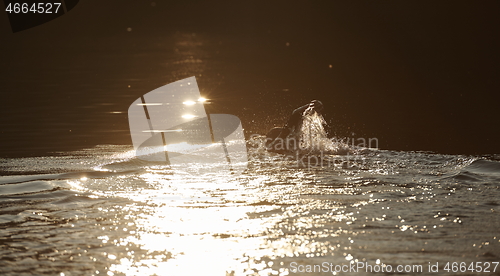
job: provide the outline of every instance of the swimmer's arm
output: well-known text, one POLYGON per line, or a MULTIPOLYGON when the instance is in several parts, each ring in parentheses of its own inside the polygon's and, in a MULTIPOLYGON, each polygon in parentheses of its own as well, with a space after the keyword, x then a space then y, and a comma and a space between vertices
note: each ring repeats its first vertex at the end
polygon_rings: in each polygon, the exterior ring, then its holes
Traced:
POLYGON ((305 110, 309 107, 309 104, 307 104, 305 105, 300 107, 296 109, 292 112, 292 117, 293 115, 294 114, 299 113, 301 116, 305 110))
POLYGON ((289 129, 298 125, 298 124, 302 118, 302 115, 305 110, 309 107, 309 104, 308 104, 295 109, 292 113, 292 114, 287 122, 284 127, 289 129))

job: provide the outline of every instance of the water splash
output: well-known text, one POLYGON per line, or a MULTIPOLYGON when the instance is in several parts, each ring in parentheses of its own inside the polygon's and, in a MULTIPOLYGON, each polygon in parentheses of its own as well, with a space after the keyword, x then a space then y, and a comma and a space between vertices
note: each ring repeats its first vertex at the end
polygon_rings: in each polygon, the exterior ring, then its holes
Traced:
POLYGON ((353 151, 349 146, 349 145, 341 140, 335 139, 330 139, 327 137, 327 133, 323 126, 327 124, 323 117, 311 108, 307 108, 303 114, 303 119, 296 135, 299 142, 299 153, 302 155, 341 154, 347 154, 353 151))

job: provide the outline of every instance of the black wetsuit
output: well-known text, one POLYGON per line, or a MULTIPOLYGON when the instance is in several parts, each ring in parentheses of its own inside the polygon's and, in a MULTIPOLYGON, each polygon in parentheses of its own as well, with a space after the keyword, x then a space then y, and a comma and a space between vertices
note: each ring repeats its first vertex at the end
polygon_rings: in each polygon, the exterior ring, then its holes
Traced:
POLYGON ((266 144, 266 146, 270 149, 274 148, 273 147, 273 142, 277 141, 278 138, 282 139, 286 139, 287 136, 291 133, 296 132, 299 127, 302 120, 302 116, 304 112, 304 111, 311 105, 307 104, 305 105, 300 107, 294 110, 286 123, 281 129, 281 130, 277 136, 275 134, 271 135, 268 134, 268 140, 269 139, 266 144))
POLYGON ((300 107, 296 109, 292 112, 292 114, 283 128, 288 129, 288 133, 286 135, 282 137, 281 133, 279 138, 286 138, 287 135, 292 132, 297 130, 300 125, 304 111, 309 107, 309 103, 305 105, 300 107))

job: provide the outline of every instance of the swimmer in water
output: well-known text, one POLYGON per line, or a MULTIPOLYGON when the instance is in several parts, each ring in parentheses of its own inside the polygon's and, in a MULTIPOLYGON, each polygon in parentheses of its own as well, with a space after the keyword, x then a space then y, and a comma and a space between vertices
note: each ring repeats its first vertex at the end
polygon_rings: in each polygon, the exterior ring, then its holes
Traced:
POLYGON ((281 147, 283 144, 283 140, 290 136, 296 135, 299 129, 300 129, 303 117, 305 112, 317 112, 319 115, 323 109, 323 105, 321 101, 313 100, 309 103, 294 110, 286 123, 283 127, 277 127, 270 130, 266 135, 266 147, 268 151, 280 153, 284 153, 290 150, 289 149, 283 148, 278 146, 277 144, 281 143, 281 147))

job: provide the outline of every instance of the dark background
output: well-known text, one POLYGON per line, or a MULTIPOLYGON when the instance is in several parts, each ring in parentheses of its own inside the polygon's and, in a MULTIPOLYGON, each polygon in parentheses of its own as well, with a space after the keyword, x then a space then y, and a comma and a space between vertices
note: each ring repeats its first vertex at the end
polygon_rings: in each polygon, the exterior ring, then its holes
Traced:
POLYGON ((195 75, 202 94, 213 102, 206 107, 210 113, 227 113, 237 115, 242 121, 246 134, 264 133, 272 127, 282 125, 293 109, 313 99, 322 100, 326 107, 325 114, 331 136, 377 138, 381 149, 433 151, 443 153, 477 154, 500 153, 499 68, 500 1, 232 1, 220 2, 198 1, 81 1, 67 14, 45 24, 13 34, 6 13, 0 11, 0 93, 0 157, 33 156, 84 148, 99 144, 131 144, 127 116, 128 106, 138 97, 160 86, 195 75))

